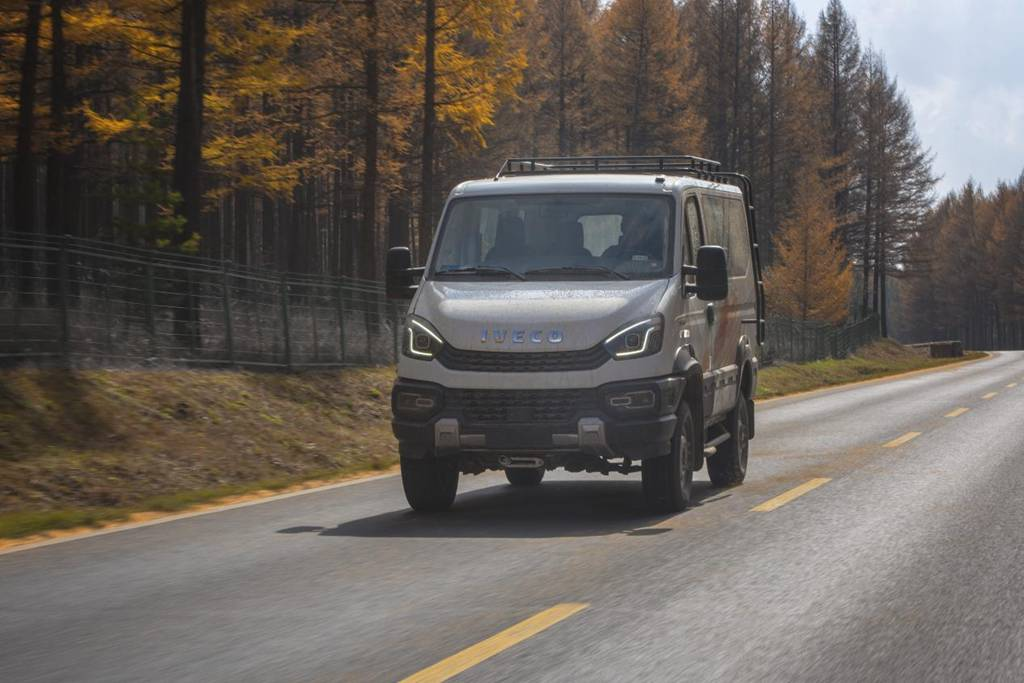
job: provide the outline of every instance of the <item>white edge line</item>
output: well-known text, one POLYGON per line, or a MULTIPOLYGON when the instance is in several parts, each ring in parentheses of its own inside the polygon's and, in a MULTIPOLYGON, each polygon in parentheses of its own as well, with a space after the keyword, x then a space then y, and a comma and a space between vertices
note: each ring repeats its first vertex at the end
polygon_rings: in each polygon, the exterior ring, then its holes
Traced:
POLYGON ((60 538, 54 538, 0 550, 0 556, 39 548, 64 543, 136 529, 248 507, 296 497, 399 476, 397 472, 355 479, 297 491, 269 496, 255 500, 242 502, 216 507, 209 509, 170 515, 147 521, 117 525, 116 523, 111 527, 60 538))

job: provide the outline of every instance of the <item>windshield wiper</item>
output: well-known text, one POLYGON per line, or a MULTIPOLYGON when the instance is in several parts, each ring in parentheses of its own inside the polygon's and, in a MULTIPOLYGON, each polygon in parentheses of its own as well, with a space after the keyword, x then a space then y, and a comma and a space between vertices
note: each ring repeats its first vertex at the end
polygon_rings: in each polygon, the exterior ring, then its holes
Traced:
POLYGON ((524 272, 524 275, 528 276, 532 274, 556 274, 560 273, 571 274, 598 274, 615 277, 619 279, 628 280, 629 276, 621 272, 599 265, 594 265, 590 266, 560 266, 530 269, 524 272))
POLYGON ((520 280, 526 279, 523 275, 509 268, 501 266, 491 266, 482 265, 478 266, 460 267, 435 271, 435 276, 450 275, 508 275, 520 280))

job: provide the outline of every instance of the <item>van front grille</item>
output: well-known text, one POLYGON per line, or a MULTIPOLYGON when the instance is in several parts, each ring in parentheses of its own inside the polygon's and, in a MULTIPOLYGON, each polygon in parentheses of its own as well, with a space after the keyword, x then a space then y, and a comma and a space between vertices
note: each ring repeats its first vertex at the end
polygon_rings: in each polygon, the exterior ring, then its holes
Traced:
POLYGON ((440 363, 446 367, 453 370, 484 372, 556 372, 590 370, 598 368, 611 358, 602 344, 589 349, 573 351, 531 352, 475 351, 456 349, 446 344, 437 356, 440 363))
POLYGON ((594 392, 590 390, 480 390, 455 389, 446 391, 446 406, 459 409, 469 424, 506 423, 570 423, 580 411, 595 409, 597 403, 594 392))

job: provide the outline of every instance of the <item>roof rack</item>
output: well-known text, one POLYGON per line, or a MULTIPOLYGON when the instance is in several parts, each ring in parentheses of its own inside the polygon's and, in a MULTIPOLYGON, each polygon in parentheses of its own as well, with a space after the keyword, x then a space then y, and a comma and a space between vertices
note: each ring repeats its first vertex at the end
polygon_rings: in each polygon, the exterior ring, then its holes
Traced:
POLYGON ((721 166, 720 162, 690 155, 672 155, 670 156, 601 156, 579 157, 535 157, 507 159, 497 173, 495 180, 508 176, 537 175, 551 173, 684 173, 688 175, 708 174, 719 170, 721 166))

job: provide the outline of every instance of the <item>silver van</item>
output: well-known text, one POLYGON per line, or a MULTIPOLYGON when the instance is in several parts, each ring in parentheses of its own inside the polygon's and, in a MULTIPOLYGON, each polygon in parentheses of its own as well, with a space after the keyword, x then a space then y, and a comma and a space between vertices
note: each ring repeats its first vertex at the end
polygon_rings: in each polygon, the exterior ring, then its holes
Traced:
POLYGON ((408 502, 417 511, 442 511, 453 504, 460 475, 502 469, 513 486, 538 486, 547 471, 642 473, 643 493, 656 512, 678 512, 689 504, 693 474, 707 463, 710 480, 719 487, 739 484, 745 477, 750 439, 754 436, 754 396, 764 335, 764 305, 751 186, 747 177, 721 171, 717 162, 690 156, 509 159, 494 178, 465 182, 451 190, 425 267, 412 267, 410 249, 396 246, 388 252, 387 289, 392 298, 410 298, 392 403, 394 432, 399 443, 402 479, 408 502))

